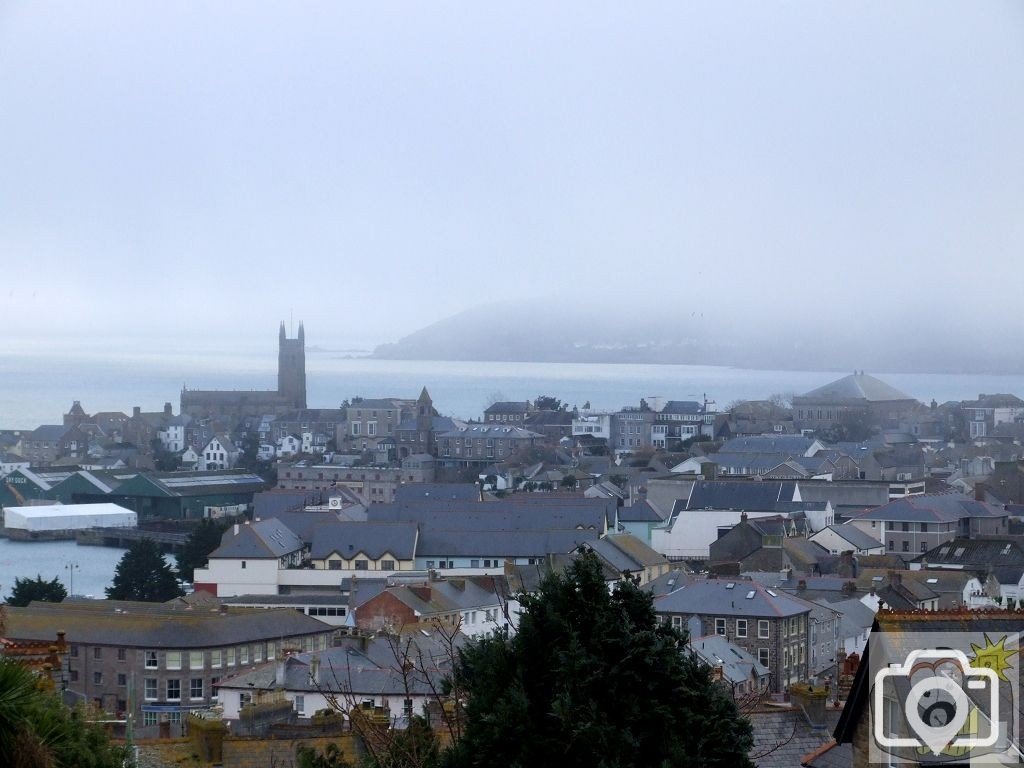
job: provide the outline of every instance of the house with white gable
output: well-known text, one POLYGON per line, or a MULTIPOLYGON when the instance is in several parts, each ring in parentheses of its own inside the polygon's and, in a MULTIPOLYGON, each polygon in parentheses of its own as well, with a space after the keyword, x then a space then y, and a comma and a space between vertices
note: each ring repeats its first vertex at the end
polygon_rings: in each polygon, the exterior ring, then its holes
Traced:
POLYGON ((200 453, 200 470, 220 470, 233 468, 240 453, 231 440, 222 434, 218 434, 209 440, 200 453))
POLYGON ((299 454, 302 448, 302 444, 299 438, 293 435, 285 435, 278 440, 277 447, 277 456, 280 458, 288 458, 299 454))
POLYGON ((833 524, 811 535, 809 539, 823 547, 832 554, 840 554, 844 552, 851 551, 858 555, 880 555, 885 554, 885 546, 879 541, 855 526, 846 524, 833 524))
POLYGON ((740 480, 701 480, 688 485, 687 495, 675 501, 668 519, 662 524, 651 529, 651 542, 652 549, 668 557, 706 559, 710 556, 710 545, 743 519, 780 516, 805 519, 803 526, 809 533, 818 531, 834 523, 834 513, 830 502, 804 502, 801 496, 799 484, 794 481, 740 480))
POLYGON ((185 450, 186 442, 186 428, 192 419, 186 415, 168 418, 157 431, 157 437, 166 451, 177 454, 185 450))

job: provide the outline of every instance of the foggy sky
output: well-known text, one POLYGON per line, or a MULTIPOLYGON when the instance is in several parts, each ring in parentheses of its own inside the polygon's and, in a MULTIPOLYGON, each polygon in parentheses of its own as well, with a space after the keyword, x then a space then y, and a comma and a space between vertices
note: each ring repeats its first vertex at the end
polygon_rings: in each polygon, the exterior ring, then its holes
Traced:
POLYGON ((384 343, 459 310, 497 299, 542 296, 561 302, 598 299, 625 316, 642 305, 693 302, 708 313, 743 319, 747 301, 790 317, 838 311, 855 333, 857 313, 887 312, 925 326, 933 315, 960 315, 965 323, 1022 325, 1016 306, 1024 266, 1024 4, 1016 2, 593 3, 0 2, 0 249, 7 338, 104 333, 137 325, 146 333, 202 337, 273 333, 278 318, 303 318, 313 343, 384 343))

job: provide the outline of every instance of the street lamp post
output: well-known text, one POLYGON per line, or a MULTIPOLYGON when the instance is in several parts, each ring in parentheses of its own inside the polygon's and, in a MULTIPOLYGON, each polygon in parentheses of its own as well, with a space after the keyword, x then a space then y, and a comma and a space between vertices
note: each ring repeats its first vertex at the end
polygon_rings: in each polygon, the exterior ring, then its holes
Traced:
POLYGON ((80 565, 76 562, 70 562, 63 567, 68 573, 68 597, 74 597, 73 583, 74 575, 75 570, 80 570, 80 565))

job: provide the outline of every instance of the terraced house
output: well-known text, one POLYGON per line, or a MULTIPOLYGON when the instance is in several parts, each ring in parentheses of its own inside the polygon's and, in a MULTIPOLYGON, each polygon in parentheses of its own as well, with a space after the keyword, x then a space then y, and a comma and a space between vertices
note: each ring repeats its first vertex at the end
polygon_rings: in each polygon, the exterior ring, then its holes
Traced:
POLYGON ((25 608, 7 608, 7 637, 12 640, 38 641, 50 639, 65 631, 70 651, 62 674, 65 690, 117 717, 133 715, 138 737, 157 735, 161 715, 166 715, 172 724, 180 723, 185 712, 204 709, 217 702, 214 689, 220 679, 281 656, 284 650, 317 651, 329 647, 332 628, 318 620, 291 610, 227 608, 205 601, 175 601, 167 604, 84 600, 57 604, 34 602, 25 608))

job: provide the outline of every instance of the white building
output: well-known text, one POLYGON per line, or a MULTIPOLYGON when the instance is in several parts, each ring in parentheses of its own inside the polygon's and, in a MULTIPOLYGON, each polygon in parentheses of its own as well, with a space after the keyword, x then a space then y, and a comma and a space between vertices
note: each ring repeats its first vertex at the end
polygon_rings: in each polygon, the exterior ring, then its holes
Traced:
POLYGON ((18 530, 31 533, 87 529, 95 527, 118 527, 133 528, 137 527, 137 513, 112 503, 97 503, 95 504, 84 504, 32 506, 9 506, 4 509, 4 526, 10 530, 18 530))
POLYGON ((215 435, 207 444, 201 452, 200 470, 220 470, 233 468, 240 452, 225 435, 215 435))

